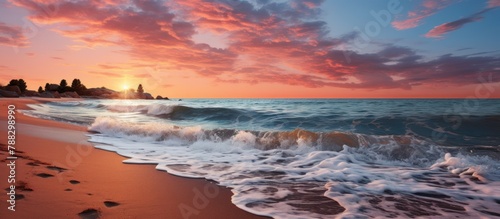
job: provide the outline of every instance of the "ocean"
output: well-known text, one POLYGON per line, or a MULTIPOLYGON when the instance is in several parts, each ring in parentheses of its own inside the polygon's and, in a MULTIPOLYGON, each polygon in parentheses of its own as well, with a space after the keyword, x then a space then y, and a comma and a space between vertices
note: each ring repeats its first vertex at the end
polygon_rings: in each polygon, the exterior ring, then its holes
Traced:
POLYGON ((22 111, 30 116, 88 126, 90 140, 97 148, 115 152, 128 158, 124 163, 142 163, 157 164, 156 168, 178 176, 209 179, 233 190, 232 202, 240 208, 252 213, 277 218, 335 218, 408 217, 485 218, 500 217, 500 100, 496 99, 188 99, 181 101, 165 100, 88 100, 29 105, 35 110, 22 111))

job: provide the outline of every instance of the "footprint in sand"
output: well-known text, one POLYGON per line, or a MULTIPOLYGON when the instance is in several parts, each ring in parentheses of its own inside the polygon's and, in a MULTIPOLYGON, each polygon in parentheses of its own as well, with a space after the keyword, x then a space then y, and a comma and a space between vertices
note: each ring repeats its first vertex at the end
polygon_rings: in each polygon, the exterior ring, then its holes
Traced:
POLYGON ((33 191, 33 189, 32 189, 27 185, 29 184, 23 181, 19 181, 16 186, 16 189, 23 191, 33 191))
POLYGON ((100 217, 100 213, 99 210, 89 208, 79 213, 78 216, 83 219, 96 219, 100 217))
POLYGON ((120 205, 120 203, 111 201, 104 201, 104 205, 109 208, 114 207, 120 205))
POLYGON ((65 191, 72 191, 72 189, 68 189, 70 188, 63 190, 65 191))
POLYGON ((40 165, 34 162, 30 162, 28 163, 27 164, 27 165, 34 166, 38 166, 40 165))
POLYGON ((74 180, 73 180, 68 181, 72 184, 80 184, 80 181, 74 180))
POLYGON ((54 177, 54 175, 45 173, 38 173, 40 174, 35 174, 38 176, 44 178, 54 177))
POLYGON ((52 170, 58 171, 59 173, 64 171, 68 169, 66 169, 61 167, 53 166, 48 166, 45 168, 52 170))
POLYGON ((48 165, 50 164, 45 162, 44 162, 34 159, 30 157, 22 157, 28 160, 31 160, 31 162, 28 162, 27 165, 33 166, 48 165))
MULTIPOLYGON (((30 188, 29 188, 26 183, 25 183, 21 181, 20 183, 16 184, 16 189, 22 191, 26 191, 30 192, 34 190, 30 188)), ((10 188, 6 188, 5 191, 9 192, 10 190, 10 188)))

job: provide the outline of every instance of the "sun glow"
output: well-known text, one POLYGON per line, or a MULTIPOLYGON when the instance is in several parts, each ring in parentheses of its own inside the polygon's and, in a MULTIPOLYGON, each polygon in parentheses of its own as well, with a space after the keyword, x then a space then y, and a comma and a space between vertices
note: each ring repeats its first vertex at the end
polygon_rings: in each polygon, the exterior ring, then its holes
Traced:
POLYGON ((130 88, 128 84, 123 84, 122 87, 123 90, 128 90, 130 88))

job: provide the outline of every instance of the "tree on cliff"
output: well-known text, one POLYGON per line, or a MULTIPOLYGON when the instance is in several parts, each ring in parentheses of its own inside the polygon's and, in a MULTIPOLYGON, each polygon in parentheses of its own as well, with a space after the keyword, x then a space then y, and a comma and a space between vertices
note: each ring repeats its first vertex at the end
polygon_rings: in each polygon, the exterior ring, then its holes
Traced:
POLYGON ((12 79, 7 86, 18 86, 19 82, 17 79, 12 79))
POLYGON ((23 79, 18 79, 20 80, 13 79, 13 81, 12 79, 8 85, 9 86, 18 86, 21 92, 23 93, 25 92, 27 88, 27 84, 26 83, 23 79))
POLYGON ((40 86, 39 85, 38 92, 39 93, 43 93, 44 91, 42 87, 40 86))
POLYGON ((67 85, 67 81, 64 79, 62 79, 60 83, 60 87, 66 87, 67 85))
POLYGON ((74 79, 72 82, 72 83, 71 87, 76 90, 77 88, 81 86, 81 83, 79 79, 74 79))
POLYGON ((80 94, 87 89, 81 82, 80 79, 74 79, 72 82, 71 87, 73 90, 79 94, 80 94))
POLYGON ((45 87, 45 91, 49 91, 50 89, 50 84, 48 83, 46 83, 45 87))
POLYGON ((142 85, 143 84, 139 84, 138 89, 137 87, 137 91, 139 94, 143 94, 144 92, 142 85))
POLYGON ((59 90, 58 88, 59 93, 62 93, 67 91, 67 85, 68 85, 66 80, 64 79, 62 79, 59 85, 59 90))

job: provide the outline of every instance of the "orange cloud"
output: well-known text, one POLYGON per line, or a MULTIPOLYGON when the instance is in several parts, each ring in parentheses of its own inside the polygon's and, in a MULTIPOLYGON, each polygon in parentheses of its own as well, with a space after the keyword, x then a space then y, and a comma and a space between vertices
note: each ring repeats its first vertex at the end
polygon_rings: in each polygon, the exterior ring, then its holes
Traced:
MULTIPOLYGON (((321 9, 317 6, 323 2, 318 0, 293 0, 286 2, 262 2, 257 6, 246 0, 192 0, 163 2, 159 1, 134 0, 125 2, 119 1, 69 1, 47 2, 31 0, 11 0, 17 5, 30 11, 30 19, 39 23, 58 24, 58 32, 73 39, 94 45, 112 46, 123 46, 130 57, 143 63, 158 63, 179 74, 195 73, 199 76, 218 82, 255 84, 262 83, 275 83, 313 88, 326 87, 380 89, 398 88, 409 89, 423 84, 444 83, 464 85, 478 83, 475 78, 479 72, 497 72, 498 57, 478 56, 444 56, 431 60, 425 59, 410 48, 391 45, 379 45, 380 50, 366 53, 342 49, 360 37, 358 33, 350 33, 336 38, 330 37, 328 25, 318 17, 321 9), (225 33, 228 48, 219 49, 204 43, 197 43, 191 38, 199 30, 225 33), (54 13, 49 13, 43 9, 52 8, 54 13)), ((409 15, 410 18, 430 16, 435 8, 445 7, 450 2, 442 0, 437 2, 425 1, 422 10, 409 15)), ((111 77, 123 77, 112 70, 126 69, 127 67, 103 64, 87 73, 111 77)), ((157 73, 131 74, 130 76, 152 78, 158 77, 157 73)), ((422 19, 415 19, 417 25, 422 19)))

